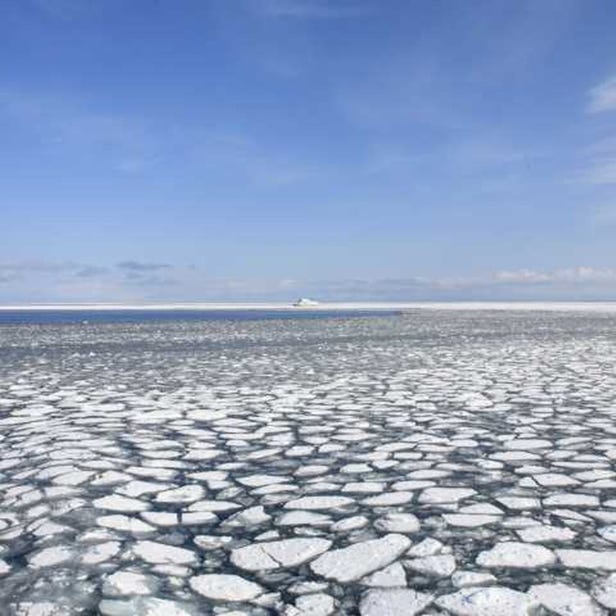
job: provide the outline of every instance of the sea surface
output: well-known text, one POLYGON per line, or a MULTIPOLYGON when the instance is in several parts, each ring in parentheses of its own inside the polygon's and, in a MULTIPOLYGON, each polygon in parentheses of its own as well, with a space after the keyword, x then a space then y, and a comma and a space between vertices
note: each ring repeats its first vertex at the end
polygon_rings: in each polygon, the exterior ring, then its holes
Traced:
POLYGON ((18 310, 0 310, 0 325, 9 324, 77 324, 100 323, 137 323, 160 322, 205 321, 232 321, 286 319, 300 320, 309 319, 353 318, 376 316, 389 316, 400 314, 400 311, 392 310, 371 311, 367 310, 295 310, 291 309, 263 310, 248 309, 244 310, 192 310, 188 309, 176 310, 171 309, 165 310, 108 309, 100 310, 93 309, 81 310, 53 310, 39 309, 33 310, 22 309, 18 310))
POLYGON ((521 614, 606 615, 616 610, 616 314, 548 311, 423 310, 387 315, 276 313, 193 319, 185 312, 118 322, 63 311, 56 318, 79 317, 77 322, 31 320, 0 325, 0 616, 197 616, 222 614, 265 616, 521 614))

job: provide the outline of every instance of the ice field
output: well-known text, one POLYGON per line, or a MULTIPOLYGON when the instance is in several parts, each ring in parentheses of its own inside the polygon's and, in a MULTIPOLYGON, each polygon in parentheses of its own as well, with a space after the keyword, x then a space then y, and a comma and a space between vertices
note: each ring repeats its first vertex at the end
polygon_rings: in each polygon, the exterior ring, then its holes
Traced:
POLYGON ((338 319, 51 325, 8 325, 0 327, 0 615, 5 616, 169 616, 282 614, 286 616, 450 614, 464 616, 564 615, 575 616, 610 614, 616 604, 616 313, 569 311, 446 311, 413 310, 401 316, 338 319))

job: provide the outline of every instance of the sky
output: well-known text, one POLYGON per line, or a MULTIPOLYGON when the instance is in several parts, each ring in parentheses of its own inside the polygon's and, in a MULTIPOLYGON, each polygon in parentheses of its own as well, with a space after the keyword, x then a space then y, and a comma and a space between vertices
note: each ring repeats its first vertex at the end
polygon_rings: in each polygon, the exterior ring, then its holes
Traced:
POLYGON ((42 302, 292 300, 301 295, 323 300, 616 299, 616 1, 604 0, 1 0, 0 41, 0 303, 42 302))

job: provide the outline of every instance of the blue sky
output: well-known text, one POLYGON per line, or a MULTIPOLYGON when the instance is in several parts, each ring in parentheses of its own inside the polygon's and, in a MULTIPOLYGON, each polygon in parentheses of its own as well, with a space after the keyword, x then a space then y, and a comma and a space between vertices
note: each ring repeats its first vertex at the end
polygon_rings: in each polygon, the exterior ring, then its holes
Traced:
POLYGON ((4 0, 0 32, 0 302, 269 299, 291 299, 302 294, 324 299, 389 299, 616 298, 616 3, 611 0, 568 1, 250 0, 4 0))

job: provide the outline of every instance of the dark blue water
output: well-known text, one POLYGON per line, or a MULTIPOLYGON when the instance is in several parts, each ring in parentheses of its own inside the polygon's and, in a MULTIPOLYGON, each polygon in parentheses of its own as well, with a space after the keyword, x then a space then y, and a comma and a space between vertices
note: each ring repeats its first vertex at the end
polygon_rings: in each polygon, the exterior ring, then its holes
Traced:
POLYGON ((0 325, 13 324, 61 324, 128 323, 184 321, 227 321, 272 320, 278 319, 293 320, 393 316, 401 313, 395 311, 359 311, 325 310, 312 311, 308 310, 236 310, 232 311, 210 310, 73 310, 68 311, 52 310, 9 310, 0 312, 0 325))

